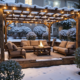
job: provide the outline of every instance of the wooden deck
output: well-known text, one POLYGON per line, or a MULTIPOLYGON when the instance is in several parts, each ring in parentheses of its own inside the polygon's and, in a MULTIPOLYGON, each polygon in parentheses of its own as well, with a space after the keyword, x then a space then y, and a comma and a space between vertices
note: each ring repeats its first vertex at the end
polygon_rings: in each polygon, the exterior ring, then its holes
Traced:
MULTIPOLYGON (((48 55, 38 56, 36 55, 32 52, 26 52, 26 59, 20 58, 14 58, 10 60, 14 60, 18 62, 19 62, 19 63, 22 67, 23 68, 37 67, 44 67, 56 65, 62 65, 69 64, 73 64, 75 59, 75 57, 73 56, 66 56, 56 52, 53 52, 51 49, 51 55, 50 56, 48 55)), ((5 60, 8 60, 8 56, 6 51, 5 54, 5 60)))

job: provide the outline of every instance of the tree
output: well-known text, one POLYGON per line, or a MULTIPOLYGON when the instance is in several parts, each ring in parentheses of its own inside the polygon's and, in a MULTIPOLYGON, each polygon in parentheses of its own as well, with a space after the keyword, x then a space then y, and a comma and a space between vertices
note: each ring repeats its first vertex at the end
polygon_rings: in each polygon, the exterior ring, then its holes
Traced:
POLYGON ((4 1, 6 0, 0 0, 1 1, 5 2, 4 1))
POLYGON ((77 0, 79 1, 74 3, 74 8, 80 9, 80 0, 77 0))

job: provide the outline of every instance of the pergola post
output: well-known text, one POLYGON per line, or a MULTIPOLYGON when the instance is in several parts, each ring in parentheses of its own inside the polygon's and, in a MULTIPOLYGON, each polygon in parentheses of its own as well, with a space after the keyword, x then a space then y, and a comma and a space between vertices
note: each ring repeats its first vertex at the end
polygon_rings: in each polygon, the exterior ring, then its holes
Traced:
POLYGON ((50 41, 51 36, 50 32, 51 34, 51 25, 49 25, 48 28, 49 29, 48 32, 48 40, 50 41))
POLYGON ((80 16, 79 14, 76 20, 76 48, 80 47, 80 16))
POLYGON ((3 11, 0 7, 0 48, 1 52, 0 50, 1 54, 1 61, 5 60, 4 59, 4 33, 3 20, 3 11))
POLYGON ((7 22, 5 20, 5 43, 7 43, 7 22))

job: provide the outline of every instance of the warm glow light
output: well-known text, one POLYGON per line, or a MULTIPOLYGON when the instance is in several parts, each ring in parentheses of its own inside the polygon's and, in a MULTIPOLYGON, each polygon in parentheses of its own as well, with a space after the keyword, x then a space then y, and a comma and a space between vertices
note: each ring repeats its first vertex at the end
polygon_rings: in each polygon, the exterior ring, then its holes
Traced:
POLYGON ((65 11, 60 12, 63 14, 64 12, 65 11))
POLYGON ((23 16, 23 14, 20 15, 23 16))
POLYGON ((15 7, 13 7, 13 10, 15 10, 15 7))
POLYGON ((43 11, 46 12, 47 12, 47 10, 43 11))
POLYGON ((14 14, 13 13, 13 15, 14 15, 14 14))
POLYGON ((40 43, 39 47, 44 47, 42 43, 42 41, 40 41, 40 43))
POLYGON ((6 9, 6 7, 3 8, 6 9))
POLYGON ((9 14, 9 10, 7 13, 9 14))
POLYGON ((62 16, 61 18, 63 18, 62 16))
POLYGON ((27 11, 30 11, 29 7, 28 9, 27 7, 27 11))

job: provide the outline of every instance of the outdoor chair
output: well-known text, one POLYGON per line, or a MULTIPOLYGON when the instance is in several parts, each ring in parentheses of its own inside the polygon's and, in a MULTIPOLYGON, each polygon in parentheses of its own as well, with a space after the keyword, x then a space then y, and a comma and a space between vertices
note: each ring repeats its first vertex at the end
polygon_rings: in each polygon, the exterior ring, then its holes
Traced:
POLYGON ((26 58, 26 52, 22 47, 18 47, 13 43, 9 41, 9 42, 6 43, 6 47, 8 52, 9 57, 7 58, 11 59, 13 57, 21 57, 26 58))

